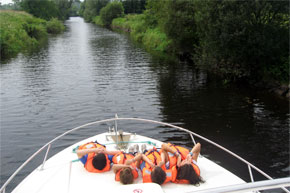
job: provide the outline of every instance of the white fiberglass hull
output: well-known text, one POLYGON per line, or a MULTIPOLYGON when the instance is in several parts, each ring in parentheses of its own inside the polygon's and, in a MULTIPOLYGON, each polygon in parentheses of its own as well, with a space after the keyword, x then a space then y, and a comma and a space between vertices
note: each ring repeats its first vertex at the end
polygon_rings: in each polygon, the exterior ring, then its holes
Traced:
MULTIPOLYGON (((198 159, 198 163, 201 171, 201 177, 206 181, 199 186, 195 186, 186 184, 180 184, 168 183, 160 187, 155 184, 143 184, 141 174, 139 171, 139 176, 137 180, 135 180, 133 185, 122 185, 121 183, 114 180, 115 176, 112 170, 104 173, 90 173, 86 171, 81 162, 71 162, 72 160, 76 160, 77 158, 76 154, 72 151, 73 148, 84 143, 97 140, 100 144, 108 144, 107 149, 112 150, 116 148, 116 144, 109 144, 113 142, 111 137, 105 137, 111 133, 103 133, 79 142, 63 150, 46 161, 42 171, 40 166, 36 169, 19 184, 13 191, 13 193, 47 193, 58 192, 63 193, 98 192, 135 192, 132 190, 142 189, 143 192, 166 192, 164 193, 188 192, 236 184, 246 183, 241 179, 227 170, 204 157, 200 156, 198 159)), ((161 147, 162 142, 146 137, 138 135, 132 135, 130 141, 131 142, 140 142, 149 141, 156 143, 156 147, 161 147)), ((154 147, 147 144, 147 149, 154 147)))

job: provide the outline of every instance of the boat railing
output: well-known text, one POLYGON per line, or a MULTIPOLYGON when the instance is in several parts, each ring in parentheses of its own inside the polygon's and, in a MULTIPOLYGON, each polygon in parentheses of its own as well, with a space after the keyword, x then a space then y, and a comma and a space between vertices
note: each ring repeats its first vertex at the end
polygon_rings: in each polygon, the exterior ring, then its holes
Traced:
MULTIPOLYGON (((79 126, 67 131, 53 139, 43 146, 32 155, 13 173, 3 185, 0 190, 0 193, 5 193, 5 190, 7 186, 20 171, 37 155, 41 152, 46 148, 47 148, 44 158, 43 162, 40 169, 42 170, 44 167, 47 157, 49 151, 51 147, 51 144, 64 136, 65 136, 70 133, 80 129, 83 128, 97 124, 109 122, 115 122, 115 134, 117 135, 118 128, 117 125, 117 121, 127 120, 146 122, 166 126, 180 130, 185 132, 189 134, 194 144, 196 144, 194 137, 194 136, 199 138, 211 144, 228 153, 234 157, 238 159, 247 165, 249 170, 249 174, 252 182, 254 182, 253 174, 252 173, 252 169, 256 170, 257 172, 261 174, 269 180, 274 180, 270 176, 255 166, 231 151, 220 145, 198 134, 178 126, 167 123, 147 119, 137 118, 119 118, 116 114, 115 118, 108 119, 97 121, 92 122, 79 126)), ((285 192, 290 193, 290 191, 285 188, 286 187, 281 187, 285 192)))
POLYGON ((290 177, 286 177, 284 178, 269 180, 265 180, 256 182, 246 183, 228 186, 225 186, 216 188, 212 188, 203 190, 188 192, 186 193, 236 193, 254 191, 267 190, 271 189, 282 188, 288 186, 290 186, 290 177))

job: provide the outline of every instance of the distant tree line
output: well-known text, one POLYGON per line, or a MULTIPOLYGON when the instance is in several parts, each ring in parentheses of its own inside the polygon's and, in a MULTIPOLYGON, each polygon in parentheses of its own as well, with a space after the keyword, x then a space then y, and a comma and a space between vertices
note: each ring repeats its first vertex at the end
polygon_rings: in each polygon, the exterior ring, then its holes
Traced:
POLYGON ((19 3, 23 10, 37 17, 44 19, 49 20, 52 18, 57 18, 61 20, 65 20, 69 17, 72 0, 21 0, 19 3))
POLYGON ((93 21, 95 17, 100 15, 100 13, 101 9, 105 7, 107 4, 111 3, 115 4, 119 2, 125 14, 141 14, 146 8, 145 9, 146 4, 146 0, 122 0, 118 1, 118 0, 113 1, 109 0, 84 0, 84 1, 81 6, 80 14, 84 17, 85 21, 89 22, 93 21))
POLYGON ((33 15, 33 16, 47 20, 49 20, 53 18, 56 18, 60 20, 64 20, 68 19, 69 16, 78 16, 81 4, 81 0, 13 0, 13 4, 0 5, 0 9, 4 9, 19 10, 25 11, 33 15))

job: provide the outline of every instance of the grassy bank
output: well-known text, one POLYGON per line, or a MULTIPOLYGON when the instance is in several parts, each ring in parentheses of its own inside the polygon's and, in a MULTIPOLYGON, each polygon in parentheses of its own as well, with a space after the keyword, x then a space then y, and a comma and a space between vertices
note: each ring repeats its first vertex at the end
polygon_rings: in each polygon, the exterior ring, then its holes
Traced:
POLYGON ((1 23, 0 32, 0 39, 1 55, 1 59, 10 57, 14 56, 18 53, 28 49, 33 48, 39 45, 39 44, 43 39, 47 38, 48 33, 58 33, 64 30, 63 24, 57 20, 48 21, 34 17, 26 12, 12 11, 0 11, 0 25, 1 23))
POLYGON ((130 33, 130 36, 136 41, 144 45, 147 50, 150 51, 154 51, 166 53, 169 51, 170 43, 171 45, 171 40, 168 39, 165 33, 161 32, 161 31, 158 26, 153 28, 146 25, 145 16, 144 14, 140 14, 136 15, 126 15, 125 17, 121 18, 117 18, 112 21, 111 29, 118 30, 130 33))

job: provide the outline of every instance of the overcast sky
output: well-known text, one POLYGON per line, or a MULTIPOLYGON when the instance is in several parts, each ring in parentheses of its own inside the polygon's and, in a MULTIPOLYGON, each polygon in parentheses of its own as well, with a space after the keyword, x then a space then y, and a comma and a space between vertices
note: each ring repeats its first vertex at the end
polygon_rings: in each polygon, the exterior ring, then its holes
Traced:
MULTIPOLYGON (((11 0, 0 0, 0 3, 3 4, 13 3, 13 1, 11 0)), ((80 0, 82 1, 84 0, 80 0)))
POLYGON ((3 5, 4 4, 13 3, 12 0, 0 0, 1 4, 3 5))

